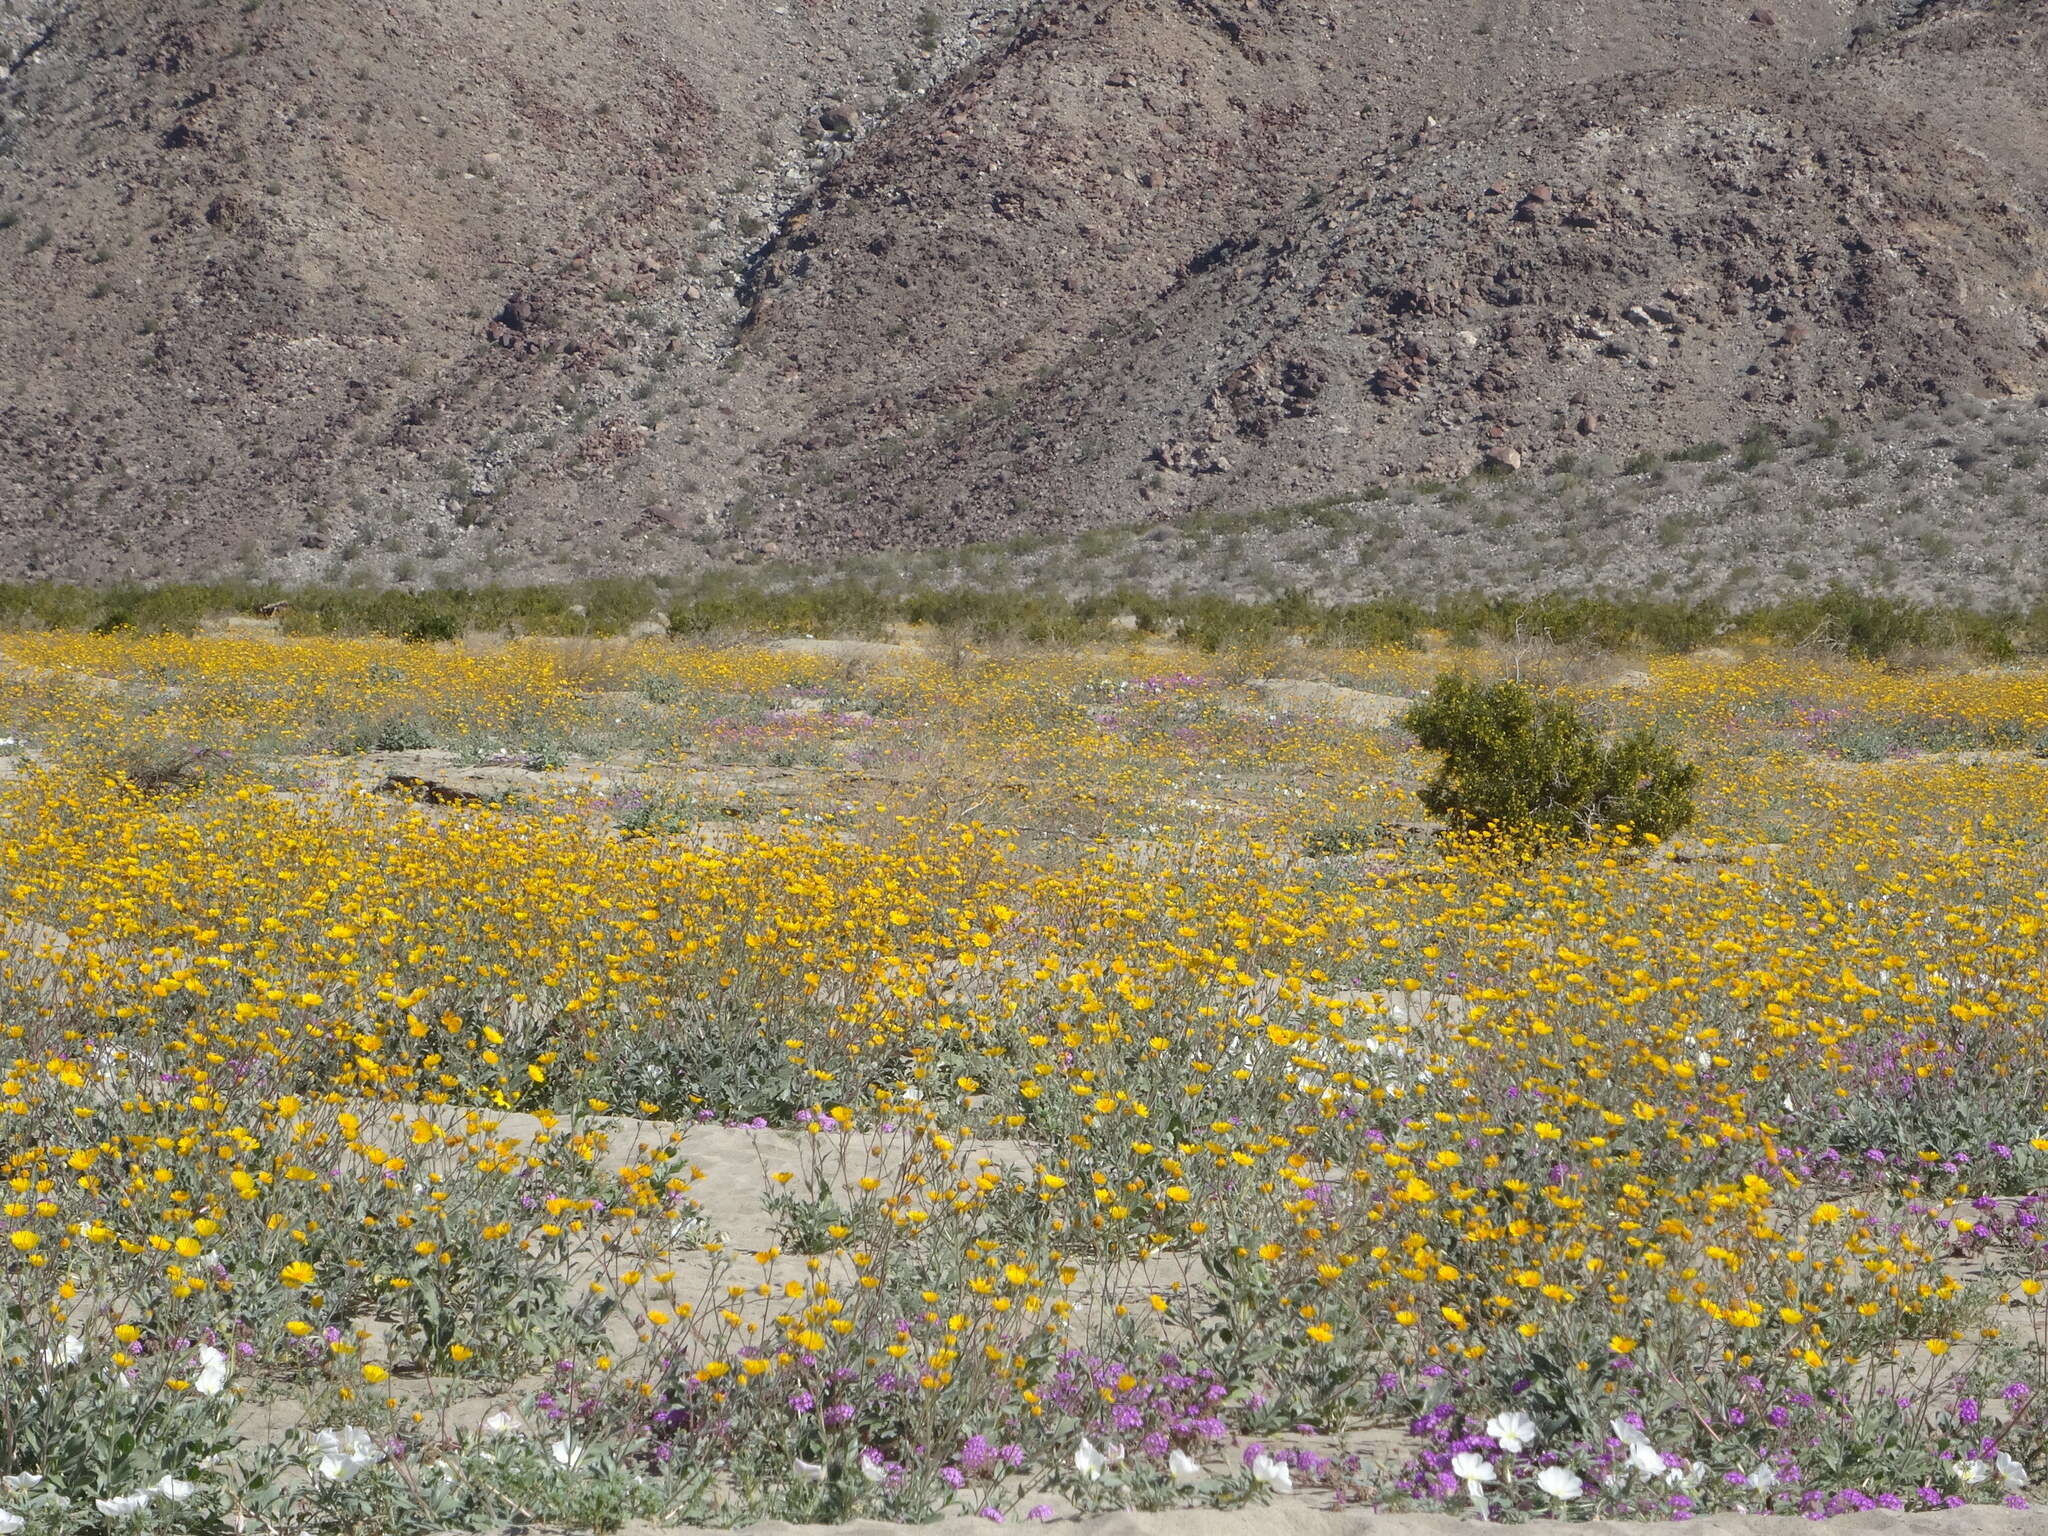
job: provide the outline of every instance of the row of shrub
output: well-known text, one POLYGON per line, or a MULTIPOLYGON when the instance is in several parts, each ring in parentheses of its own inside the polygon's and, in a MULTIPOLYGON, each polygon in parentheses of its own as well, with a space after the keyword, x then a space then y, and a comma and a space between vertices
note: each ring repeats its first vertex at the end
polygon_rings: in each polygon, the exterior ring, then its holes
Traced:
POLYGON ((1684 651, 1746 637, 1825 645, 1871 660, 1898 660, 1917 652, 1960 650, 1991 660, 2048 653, 2048 604, 2006 613, 1930 607, 1841 589, 1749 609, 1608 595, 1550 596, 1522 599, 1452 595, 1427 604, 1400 600, 1328 605, 1295 591, 1252 602, 1205 594, 1166 598, 1125 590, 1075 599, 1037 591, 952 588, 894 593, 846 580, 771 588, 728 573, 665 589, 650 581, 592 580, 546 585, 410 590, 311 586, 289 590, 239 583, 92 588, 52 583, 0 584, 0 628, 190 631, 209 619, 274 610, 287 632, 445 640, 470 632, 613 636, 660 614, 675 634, 707 638, 784 634, 880 635, 899 622, 925 626, 982 643, 1070 643, 1112 637, 1134 625, 1142 633, 1173 634, 1206 651, 1270 642, 1292 635, 1328 645, 1414 644, 1425 632, 1447 633, 1455 640, 1546 641, 1614 650, 1684 651))

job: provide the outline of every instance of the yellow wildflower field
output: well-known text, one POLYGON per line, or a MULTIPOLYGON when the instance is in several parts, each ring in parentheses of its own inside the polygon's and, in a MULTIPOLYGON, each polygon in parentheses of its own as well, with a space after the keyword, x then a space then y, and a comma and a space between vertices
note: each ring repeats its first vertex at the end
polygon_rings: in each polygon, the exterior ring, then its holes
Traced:
POLYGON ((1605 726, 1652 725, 1701 766, 1700 821, 1676 840, 1509 851, 1423 826, 1414 793, 1431 765, 1397 723, 1286 701, 1274 677, 1412 698, 1441 671, 1513 668, 1501 654, 1397 650, 1198 656, 1153 645, 992 655, 641 643, 448 643, 47 633, 0 637, 0 1155, 6 1178, 0 1507, 32 1529, 444 1530, 505 1525, 1034 1512, 1313 1496, 1337 1504, 1627 1516, 2017 1500, 2043 1456, 2042 1184, 2048 671, 1900 673, 1778 650, 1578 668, 1555 685, 1605 726), (1363 1455, 1348 1430, 1398 1428, 1399 1454, 1363 1455))

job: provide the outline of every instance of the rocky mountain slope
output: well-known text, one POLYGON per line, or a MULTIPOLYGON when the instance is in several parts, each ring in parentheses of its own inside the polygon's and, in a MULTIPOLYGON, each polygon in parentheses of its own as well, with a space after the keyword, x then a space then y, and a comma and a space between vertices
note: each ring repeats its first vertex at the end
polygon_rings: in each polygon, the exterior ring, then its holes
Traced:
MULTIPOLYGON (((226 562, 305 568, 408 559, 425 569, 494 555, 533 567, 583 551, 611 503, 612 466, 646 452, 655 409, 693 417, 680 437, 719 440, 729 420, 683 399, 710 387, 739 317, 732 274, 797 194, 871 126, 877 110, 949 74, 1007 25, 1005 0, 798 0, 770 5, 714 0, 402 0, 371 6, 321 0, 0 0, 0 491, 0 565, 18 571, 148 575, 226 562), (498 505, 516 484, 524 491, 519 519, 498 505)), ((691 444, 665 461, 686 474, 691 444)))
POLYGON ((1006 537, 1303 501, 1409 471, 1443 475, 1740 437, 1752 427, 2036 392, 2048 383, 2048 7, 2008 0, 1583 3, 1579 0, 1047 0, 1000 9, 863 0, 599 0, 300 8, 82 0, 65 10, 0 0, 0 35, 22 55, 1 85, 0 263, 24 277, 0 293, 0 567, 101 577, 227 567, 386 579, 684 568, 709 560, 1006 537))

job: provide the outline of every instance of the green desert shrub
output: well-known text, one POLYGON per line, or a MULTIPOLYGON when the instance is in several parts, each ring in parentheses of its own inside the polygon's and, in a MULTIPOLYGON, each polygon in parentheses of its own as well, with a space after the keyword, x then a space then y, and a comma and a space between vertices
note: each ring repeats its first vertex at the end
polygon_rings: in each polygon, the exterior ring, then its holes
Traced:
POLYGON ((450 642, 460 638, 462 631, 461 621, 451 613, 428 613, 421 616, 403 630, 402 639, 410 643, 450 642))
POLYGON ((1603 828, 1628 827, 1636 836, 1666 836, 1693 820, 1692 792, 1699 772, 1644 728, 1607 743, 1566 701, 1538 694, 1510 679, 1484 687, 1456 674, 1446 674, 1402 718, 1424 748, 1442 757, 1437 773, 1419 794, 1425 808, 1457 830, 1586 837, 1603 828))

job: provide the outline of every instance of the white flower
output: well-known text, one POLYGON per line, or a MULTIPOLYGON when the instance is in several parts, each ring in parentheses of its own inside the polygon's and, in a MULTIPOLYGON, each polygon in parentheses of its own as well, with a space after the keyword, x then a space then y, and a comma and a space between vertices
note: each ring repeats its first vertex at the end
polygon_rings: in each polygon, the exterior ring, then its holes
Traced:
POLYGON ((1611 1423, 1615 1438, 1632 1448, 1637 1447, 1648 1447, 1650 1443, 1645 1433, 1624 1419, 1616 1418, 1611 1423))
POLYGON ((1483 1519, 1490 1518, 1483 1484, 1496 1480, 1496 1470, 1493 1464, 1478 1452, 1466 1451, 1453 1456, 1451 1472, 1462 1481, 1469 1497, 1483 1519))
POLYGON ((793 1458, 792 1467, 798 1478, 802 1481, 821 1484, 826 1478, 826 1468, 821 1464, 809 1462, 799 1457, 793 1458))
POLYGON ((151 1494, 147 1489, 109 1498, 99 1498, 95 1500, 95 1507, 102 1516, 110 1520, 121 1520, 141 1512, 150 1501, 151 1494))
POLYGON ((859 1464, 861 1473, 868 1483, 878 1485, 887 1479, 887 1470, 880 1453, 870 1448, 862 1453, 859 1464))
POLYGON ((78 1363, 86 1355, 86 1345, 76 1335, 66 1335, 62 1340, 42 1353, 46 1365, 60 1367, 78 1363))
POLYGON ((1525 1412, 1509 1411, 1494 1416, 1486 1422, 1485 1433, 1496 1441, 1502 1450, 1510 1454, 1517 1453, 1536 1443, 1539 1438, 1539 1429, 1533 1418, 1525 1412))
POLYGON ((1561 1466, 1549 1466, 1540 1470, 1536 1480, 1539 1488, 1550 1497, 1562 1501, 1568 1501, 1578 1497, 1584 1492, 1584 1484, 1581 1478, 1569 1469, 1561 1466))
POLYGON ((209 1346, 201 1346, 198 1355, 199 1369, 193 1382, 193 1390, 206 1397, 217 1396, 225 1388, 229 1374, 229 1358, 220 1351, 209 1346))
POLYGON ((175 1503, 181 1503, 191 1498, 196 1491, 196 1487, 193 1483, 177 1479, 169 1474, 165 1475, 147 1491, 175 1503))
POLYGON ((2030 1480, 2023 1466, 2003 1450, 1996 1454, 1995 1465, 2002 1483, 2009 1488, 2017 1488, 2026 1486, 2030 1480))
POLYGON ((1631 1444, 1630 1461, 1636 1471, 1646 1477, 1664 1477, 1668 1469, 1661 1454, 1644 1440, 1631 1444))
POLYGON ((518 1415, 504 1408, 493 1409, 482 1421, 479 1429, 485 1436, 496 1437, 523 1432, 523 1425, 518 1415))
POLYGON ((0 1509, 0 1536, 11 1536, 25 1529, 26 1522, 24 1518, 4 1509, 0 1509))
POLYGON ((324 1429, 315 1434, 315 1447, 319 1453, 316 1464, 317 1474, 330 1481, 345 1483, 366 1468, 382 1460, 384 1454, 368 1431, 358 1426, 348 1426, 338 1430, 324 1429))
POLYGON ((1973 1486, 1983 1483, 1989 1477, 1990 1467, 1984 1461, 1976 1459, 1966 1459, 1955 1464, 1953 1471, 1957 1481, 1966 1486, 1973 1486))
POLYGON ((1466 1451, 1454 1456, 1451 1465, 1453 1475, 1466 1482, 1490 1482, 1496 1480, 1496 1470, 1491 1462, 1478 1452, 1466 1451))
POLYGON ((1779 1476, 1767 1462, 1761 1464, 1749 1473, 1746 1480, 1751 1488, 1760 1493, 1767 1493, 1778 1485, 1779 1476))
POLYGON ((4 1487, 11 1492, 18 1493, 34 1489, 45 1481, 44 1474, 27 1472, 0 1477, 0 1487, 4 1487))
POLYGON ((1088 1437, 1083 1436, 1074 1453, 1073 1460, 1075 1468, 1090 1482, 1099 1480, 1111 1461, 1099 1450, 1088 1437))
POLYGON ((1290 1494, 1293 1490, 1290 1465, 1265 1454, 1259 1454, 1254 1459, 1251 1470, 1255 1480, 1276 1494, 1290 1494))
POLYGON ((580 1464, 584 1454, 583 1448, 575 1444, 571 1436, 566 1433, 562 1438, 550 1446, 550 1454, 552 1459, 565 1470, 572 1470, 580 1464))
POLYGON ((1170 1453, 1168 1460, 1170 1474, 1175 1485, 1184 1487, 1191 1486, 1201 1480, 1205 1473, 1201 1464, 1176 1447, 1170 1453))

